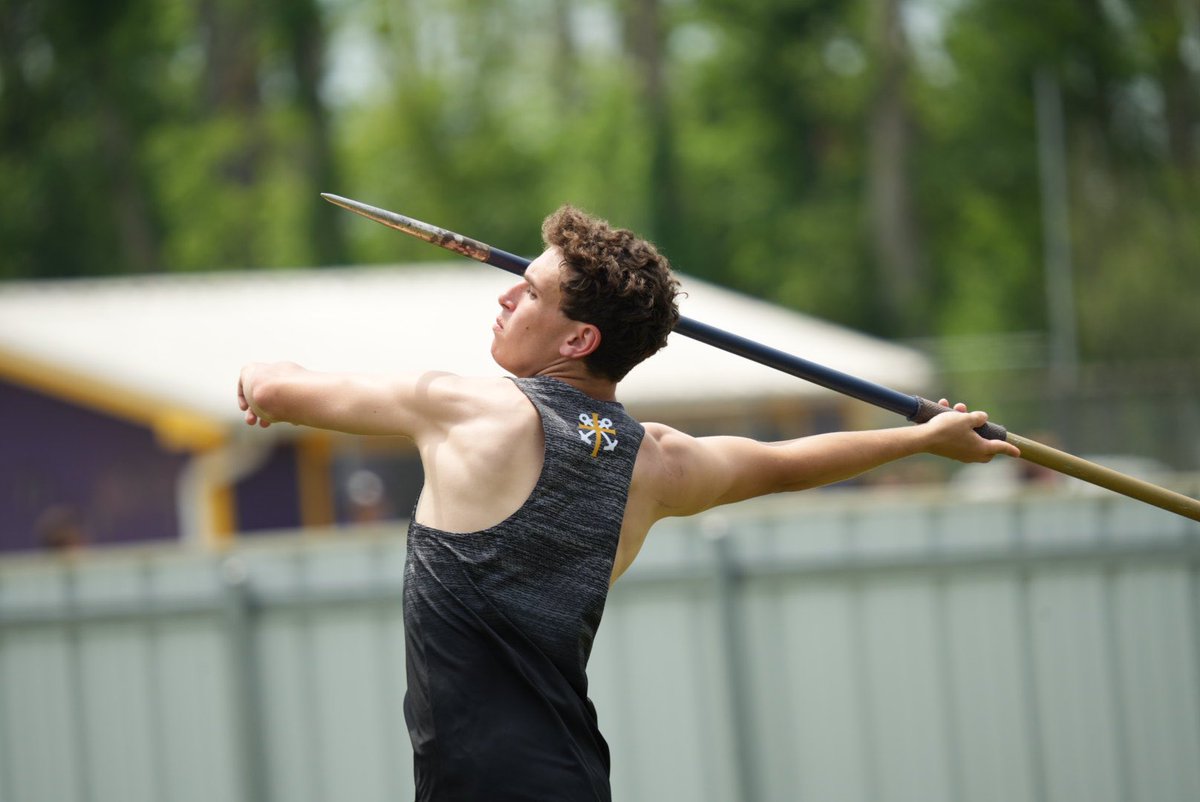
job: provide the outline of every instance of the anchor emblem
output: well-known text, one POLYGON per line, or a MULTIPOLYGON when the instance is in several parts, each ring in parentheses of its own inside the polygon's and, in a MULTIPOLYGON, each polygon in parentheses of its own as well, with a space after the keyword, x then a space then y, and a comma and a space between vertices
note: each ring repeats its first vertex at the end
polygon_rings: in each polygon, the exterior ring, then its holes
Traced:
POLYGON ((607 418, 600 419, 597 413, 580 413, 578 429, 581 440, 586 443, 593 446, 592 457, 597 457, 602 447, 606 451, 615 451, 619 441, 614 437, 617 433, 613 426, 611 419, 607 418))

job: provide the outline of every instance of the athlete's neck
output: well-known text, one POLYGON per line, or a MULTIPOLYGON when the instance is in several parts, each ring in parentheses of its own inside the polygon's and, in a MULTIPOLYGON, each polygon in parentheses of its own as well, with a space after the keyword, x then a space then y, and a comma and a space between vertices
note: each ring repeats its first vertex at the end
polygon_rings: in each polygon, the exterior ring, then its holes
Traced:
POLYGON ((617 383, 610 380, 595 376, 587 372, 560 368, 550 368, 537 373, 536 376, 553 378, 562 381, 596 400, 615 402, 616 398, 617 383))

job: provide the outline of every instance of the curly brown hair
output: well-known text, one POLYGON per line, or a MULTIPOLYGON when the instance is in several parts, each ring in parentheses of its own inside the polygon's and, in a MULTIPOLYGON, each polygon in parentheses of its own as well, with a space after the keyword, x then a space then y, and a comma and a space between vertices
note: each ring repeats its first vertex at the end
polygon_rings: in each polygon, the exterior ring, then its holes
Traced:
POLYGON ((613 228, 606 222, 565 204, 543 221, 542 236, 547 247, 557 247, 563 255, 562 297, 561 309, 568 318, 597 326, 601 335, 600 346, 583 360, 590 372, 617 382, 635 366, 665 346, 669 334, 680 318, 676 301, 680 286, 672 273, 668 260, 651 244, 625 229, 613 228))

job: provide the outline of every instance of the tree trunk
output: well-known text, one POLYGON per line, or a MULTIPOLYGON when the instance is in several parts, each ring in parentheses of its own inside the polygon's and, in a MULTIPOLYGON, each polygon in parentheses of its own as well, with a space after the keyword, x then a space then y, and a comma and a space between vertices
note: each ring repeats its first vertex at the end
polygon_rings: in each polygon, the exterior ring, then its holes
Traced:
POLYGON ((228 159, 222 168, 225 178, 243 186, 252 186, 257 182, 264 145, 261 129, 261 98, 258 81, 261 58, 257 11, 252 6, 226 0, 200 0, 199 15, 206 57, 203 93, 205 114, 210 117, 231 116, 245 123, 249 134, 242 147, 228 159))
POLYGON ((288 50, 297 83, 297 101, 308 124, 305 146, 306 154, 306 175, 309 180, 309 215, 312 247, 318 263, 323 265, 342 264, 347 261, 348 251, 342 225, 344 215, 332 214, 328 205, 320 196, 321 192, 336 191, 338 175, 328 113, 320 94, 320 84, 323 72, 325 38, 320 9, 315 0, 284 0, 280 4, 281 30, 286 37, 288 50))
POLYGON ((667 254, 678 262, 687 257, 683 252, 686 239, 682 234, 678 174, 674 151, 674 136, 665 82, 663 45, 665 36, 660 0, 627 0, 625 25, 627 46, 634 60, 639 78, 639 92, 648 129, 651 149, 648 174, 649 232, 667 254))
POLYGON ((900 16, 902 0, 880 0, 872 21, 870 39, 878 65, 878 81, 869 113, 868 133, 868 191, 870 239, 878 271, 881 304, 893 334, 913 335, 924 333, 924 320, 928 306, 927 278, 922 259, 911 183, 909 159, 913 140, 911 117, 904 91, 910 58, 900 16))
POLYGON ((121 254, 125 262, 124 268, 132 272, 154 272, 162 269, 160 233, 151 211, 144 180, 138 167, 137 143, 126 119, 109 92, 103 87, 99 99, 99 145, 105 159, 109 176, 110 208, 121 254))
POLYGON ((570 0, 555 0, 554 5, 555 39, 554 62, 554 81, 560 109, 575 109, 580 101, 576 44, 571 30, 570 15, 570 0))

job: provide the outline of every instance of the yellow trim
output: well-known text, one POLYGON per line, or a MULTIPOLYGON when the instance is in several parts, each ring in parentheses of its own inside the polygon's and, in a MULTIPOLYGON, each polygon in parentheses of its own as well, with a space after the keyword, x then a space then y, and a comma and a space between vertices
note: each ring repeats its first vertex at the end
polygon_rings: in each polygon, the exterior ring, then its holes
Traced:
POLYGON ((176 451, 189 450, 208 450, 221 446, 225 441, 225 432, 221 426, 208 418, 193 412, 176 408, 163 407, 151 422, 151 426, 158 440, 165 448, 176 451))
POLYGON ((335 523, 335 514, 330 465, 332 461, 333 439, 323 432, 317 432, 296 442, 297 478, 301 524, 305 528, 326 527, 335 523))
POLYGON ((161 398, 137 392, 105 380, 34 358, 28 357, 0 347, 0 376, 48 395, 97 410, 150 428, 164 447, 173 450, 206 450, 224 443, 227 431, 221 424, 197 412, 173 404, 161 398))
POLYGON ((209 513, 211 545, 218 547, 230 546, 234 540, 237 529, 236 512, 236 505, 232 487, 227 482, 210 486, 207 501, 209 513))

